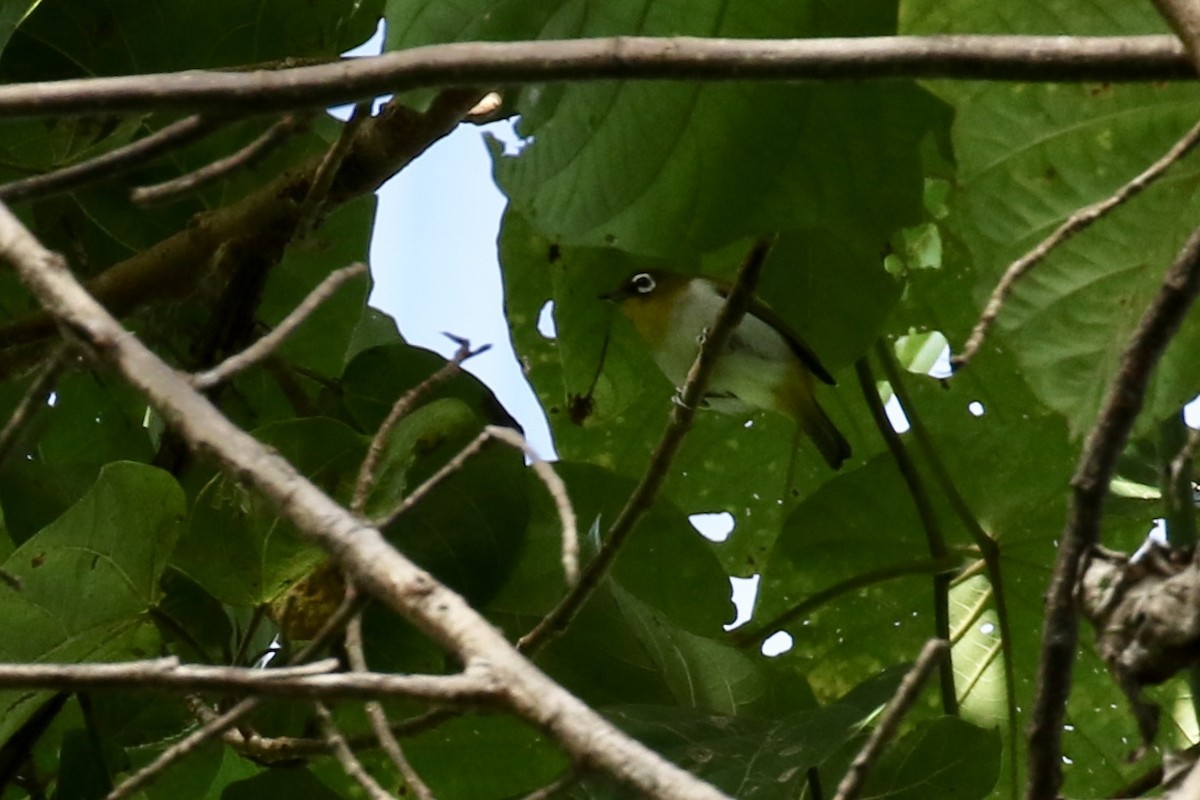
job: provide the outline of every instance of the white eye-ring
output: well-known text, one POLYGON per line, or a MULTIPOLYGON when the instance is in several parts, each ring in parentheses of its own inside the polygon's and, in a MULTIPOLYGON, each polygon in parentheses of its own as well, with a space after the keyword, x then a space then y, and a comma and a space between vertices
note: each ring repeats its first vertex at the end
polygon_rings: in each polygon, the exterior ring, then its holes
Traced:
POLYGON ((656 287, 656 283, 652 276, 648 273, 638 273, 631 278, 631 282, 636 291, 642 294, 647 294, 653 291, 656 287))

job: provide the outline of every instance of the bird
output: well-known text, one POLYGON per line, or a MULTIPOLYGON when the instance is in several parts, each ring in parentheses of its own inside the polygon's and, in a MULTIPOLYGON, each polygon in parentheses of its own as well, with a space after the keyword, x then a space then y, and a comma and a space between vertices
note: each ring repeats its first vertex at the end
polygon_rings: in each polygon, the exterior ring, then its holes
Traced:
MULTIPOLYGON (((789 415, 814 443, 827 464, 836 471, 852 453, 849 444, 816 400, 814 379, 833 386, 837 383, 815 354, 774 310, 754 296, 742 321, 729 337, 709 381, 703 405, 721 413, 744 414, 759 408, 789 415)), ((714 323, 732 288, 729 284, 706 277, 687 275, 660 269, 648 269, 632 273, 613 291, 599 297, 617 304, 646 344, 659 369, 677 386, 682 386, 705 334, 714 323)))

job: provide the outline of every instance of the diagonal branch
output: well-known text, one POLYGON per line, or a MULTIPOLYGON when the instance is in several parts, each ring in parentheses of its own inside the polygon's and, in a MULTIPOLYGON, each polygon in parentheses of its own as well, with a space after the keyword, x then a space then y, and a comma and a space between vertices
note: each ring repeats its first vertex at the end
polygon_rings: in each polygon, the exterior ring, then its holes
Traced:
POLYGON ((534 653, 566 627, 599 585, 626 540, 655 501, 685 436, 692 426, 696 411, 702 402, 705 388, 725 344, 749 308, 764 262, 774 240, 760 239, 754 245, 740 267, 735 283, 711 328, 704 337, 677 401, 672 408, 666 428, 641 479, 608 531, 604 543, 594 558, 586 566, 578 582, 542 620, 518 641, 518 649, 526 653, 534 653))
MULTIPOLYGON (((922 527, 931 560, 947 559, 949 551, 929 494, 912 458, 887 416, 866 355, 855 362, 855 370, 863 397, 875 424, 908 490, 922 527)), ((933 573, 932 582, 935 637, 939 640, 948 641, 950 636, 949 605, 949 593, 952 575, 944 571, 933 573)), ((946 648, 941 656, 939 675, 942 707, 946 714, 953 715, 958 713, 958 703, 954 680, 951 648, 946 648)))
POLYGON ((394 404, 374 435, 358 473, 350 509, 359 514, 363 513, 370 495, 378 478, 378 468, 392 432, 402 419, 410 413, 427 393, 459 373, 463 362, 490 349, 491 345, 485 345, 475 350, 471 349, 469 341, 456 337, 451 337, 459 346, 455 354, 445 365, 401 396, 394 404))
POLYGON ((133 188, 130 197, 133 202, 140 205, 167 202, 178 199, 185 193, 194 191, 225 176, 234 171, 252 166, 281 145, 291 136, 304 128, 309 117, 287 114, 248 144, 234 153, 207 164, 192 172, 161 183, 133 188))
POLYGON ((1009 265, 990 296, 981 315, 960 352, 951 357, 951 364, 954 369, 965 367, 977 353, 1018 280, 1044 260, 1052 250, 1084 230, 1116 208, 1139 194, 1164 174, 1168 168, 1193 150, 1200 141, 1200 122, 1198 122, 1161 157, 1110 196, 1076 211, 1047 237, 1026 253, 1009 265))
MULTIPOLYGON (((1000 635, 1001 653, 1005 678, 1005 691, 1008 716, 1008 738, 1011 752, 1015 753, 1018 741, 1018 711, 1016 693, 1017 681, 1013 650, 1014 642, 1002 569, 999 546, 994 538, 986 532, 960 492, 949 470, 941 458, 933 437, 906 388, 905 381, 891 349, 881 340, 876 343, 876 352, 884 372, 902 409, 909 421, 914 439, 951 509, 971 537, 981 555, 994 600, 994 609, 1000 635)), ((1016 759, 1010 759, 1009 776, 1013 797, 1017 796, 1018 770, 1016 759)), ((970 690, 965 688, 962 694, 965 698, 970 690)), ((952 644, 957 640, 951 637, 952 644)))
POLYGON ((755 40, 679 37, 620 37, 554 41, 478 42, 433 45, 329 64, 259 72, 203 71, 20 84, 0 87, 0 114, 6 117, 91 114, 170 109, 225 113, 261 113, 301 108, 321 108, 418 88, 512 85, 558 81, 633 80, 860 80, 872 78, 943 78, 1021 81, 1145 81, 1195 79, 1180 43, 1172 36, 1095 37, 954 35, 755 40))
POLYGON ((92 183, 118 176, 141 167, 154 158, 203 138, 229 122, 227 118, 192 115, 172 123, 142 138, 93 158, 46 173, 9 182, 0 186, 0 201, 15 203, 50 196, 54 194, 83 187, 92 183))
POLYGON ((213 368, 197 374, 192 379, 193 385, 200 389, 208 389, 232 378, 274 353, 293 332, 298 328, 327 300, 344 284, 353 279, 367 274, 366 264, 357 263, 330 273, 316 288, 271 331, 257 340, 244 350, 228 358, 213 368))
POLYGON ((1098 419, 1088 435, 1072 481, 1071 502, 1048 591, 1037 683, 1029 735, 1027 800, 1052 800, 1062 784, 1062 729, 1078 635, 1074 594, 1083 559, 1099 540, 1103 503, 1117 462, 1142 405, 1151 374, 1200 291, 1200 228, 1194 230, 1165 276, 1158 293, 1147 308, 1120 359, 1118 372, 1107 392, 1098 419))
POLYGON ((944 658, 949 649, 948 641, 934 638, 925 645, 914 664, 905 675, 895 693, 885 709, 877 726, 860 752, 853 761, 838 788, 834 800, 853 800, 860 794, 870 770, 881 755, 885 747, 895 735, 903 718, 913 706, 928 675, 944 658))
POLYGON ((299 473, 290 463, 229 421, 184 378, 127 332, 71 275, 62 258, 45 249, 7 208, 0 206, 0 256, 14 267, 20 279, 55 318, 90 345, 98 358, 120 373, 194 450, 210 458, 222 472, 258 490, 307 538, 325 549, 361 591, 398 613, 469 666, 477 660, 487 661, 504 705, 558 742, 572 758, 585 761, 633 791, 668 800, 728 800, 726 795, 632 739, 521 657, 501 634, 458 595, 392 548, 377 530, 367 526, 299 473))

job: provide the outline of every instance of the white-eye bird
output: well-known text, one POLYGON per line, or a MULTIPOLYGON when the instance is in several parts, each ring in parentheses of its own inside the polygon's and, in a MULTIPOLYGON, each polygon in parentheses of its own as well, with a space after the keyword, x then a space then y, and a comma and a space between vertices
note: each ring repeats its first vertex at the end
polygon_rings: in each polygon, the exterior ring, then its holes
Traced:
MULTIPOLYGON (((851 453, 851 447, 816 401, 813 378, 832 385, 836 382, 810 349, 770 307, 754 297, 744 318, 729 337, 706 388, 705 405, 725 413, 745 413, 752 409, 766 409, 789 415, 812 440, 827 463, 836 470, 851 453)), ((730 292, 730 285, 712 279, 655 269, 636 272, 627 278, 618 289, 601 297, 616 302, 647 344, 656 364, 676 386, 682 386, 707 330, 712 327, 730 292)))

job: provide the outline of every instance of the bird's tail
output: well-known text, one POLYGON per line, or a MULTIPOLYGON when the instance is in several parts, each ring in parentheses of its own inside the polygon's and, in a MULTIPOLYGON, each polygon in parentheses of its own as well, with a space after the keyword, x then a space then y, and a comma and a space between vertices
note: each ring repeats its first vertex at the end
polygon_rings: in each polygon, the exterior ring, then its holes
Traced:
POLYGON ((824 459, 832 469, 837 470, 851 454, 850 445, 821 407, 814 401, 798 419, 802 428, 813 442, 824 459))

